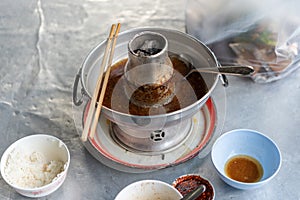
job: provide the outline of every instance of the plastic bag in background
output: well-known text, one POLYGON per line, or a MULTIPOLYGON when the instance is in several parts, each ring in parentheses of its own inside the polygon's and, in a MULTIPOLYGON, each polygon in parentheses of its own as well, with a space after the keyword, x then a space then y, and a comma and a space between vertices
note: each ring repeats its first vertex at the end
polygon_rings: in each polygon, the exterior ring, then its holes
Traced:
POLYGON ((256 72, 252 77, 255 82, 264 83, 274 81, 283 78, 296 69, 300 67, 299 43, 300 41, 300 1, 296 0, 253 0, 249 1, 239 0, 188 0, 186 7, 186 24, 187 32, 206 44, 211 48, 222 65, 239 64, 244 64, 253 66, 256 72))

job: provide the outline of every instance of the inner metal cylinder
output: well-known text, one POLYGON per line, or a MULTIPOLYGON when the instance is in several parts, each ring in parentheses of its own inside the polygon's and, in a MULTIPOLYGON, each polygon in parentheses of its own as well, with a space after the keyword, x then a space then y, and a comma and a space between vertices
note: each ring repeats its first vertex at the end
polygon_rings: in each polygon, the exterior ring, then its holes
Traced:
POLYGON ((171 101, 173 96, 174 86, 170 82, 170 80, 173 76, 173 66, 168 54, 168 41, 162 34, 146 31, 147 32, 142 32, 134 36, 132 40, 128 43, 128 61, 125 67, 125 75, 128 85, 126 88, 126 92, 132 103, 136 104, 143 107, 159 105, 163 105, 171 101))

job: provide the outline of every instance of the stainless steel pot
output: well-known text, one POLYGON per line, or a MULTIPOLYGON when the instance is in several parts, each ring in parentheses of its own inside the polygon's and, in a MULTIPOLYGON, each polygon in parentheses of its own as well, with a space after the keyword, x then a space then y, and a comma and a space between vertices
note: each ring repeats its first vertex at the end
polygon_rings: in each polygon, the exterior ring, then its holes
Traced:
MULTIPOLYGON (((179 110, 173 112, 158 115, 142 116, 133 115, 119 112, 103 106, 101 113, 121 130, 121 134, 118 140, 127 140, 126 145, 138 150, 151 152, 165 150, 177 145, 185 138, 188 133, 181 134, 180 131, 183 130, 186 132, 187 127, 191 126, 190 119, 204 105, 220 78, 225 85, 226 83, 226 77, 218 74, 202 74, 203 77, 209 90, 203 97, 192 104, 179 110), (162 145, 157 143, 157 141, 151 141, 151 137, 157 132, 166 134, 168 139, 162 145), (178 125, 178 129, 173 127, 178 125)), ((196 67, 203 68, 216 68, 219 66, 216 58, 209 48, 201 42, 189 35, 178 31, 161 28, 136 28, 120 33, 117 41, 113 63, 128 57, 128 42, 138 33, 146 31, 156 32, 165 36, 168 41, 168 50, 173 53, 187 57, 196 67)), ((80 80, 82 88, 81 92, 83 96, 91 97, 93 93, 96 84, 100 66, 106 44, 106 40, 94 48, 88 55, 84 61, 82 66, 79 71, 74 84, 73 93, 73 101, 76 106, 82 103, 77 97, 78 82, 80 80)))

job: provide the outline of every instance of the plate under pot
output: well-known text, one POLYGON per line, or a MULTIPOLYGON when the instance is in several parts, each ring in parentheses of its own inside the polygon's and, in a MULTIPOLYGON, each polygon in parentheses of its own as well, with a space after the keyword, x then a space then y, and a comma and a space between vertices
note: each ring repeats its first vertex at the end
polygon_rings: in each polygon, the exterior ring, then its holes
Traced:
MULTIPOLYGON (((133 151, 129 150, 115 141, 115 140, 110 132, 110 128, 111 122, 102 115, 100 117, 95 136, 93 139, 89 138, 84 144, 87 150, 98 160, 102 163, 112 168, 122 171, 130 172, 134 173, 151 171, 177 165, 193 158, 199 154, 208 144, 214 135, 217 121, 217 111, 213 99, 209 98, 202 108, 191 118, 192 127, 186 138, 178 145, 168 151, 163 151, 159 153, 156 152, 152 154, 141 151, 133 151)), ((83 117, 85 120, 88 110, 88 106, 86 106, 83 117)))

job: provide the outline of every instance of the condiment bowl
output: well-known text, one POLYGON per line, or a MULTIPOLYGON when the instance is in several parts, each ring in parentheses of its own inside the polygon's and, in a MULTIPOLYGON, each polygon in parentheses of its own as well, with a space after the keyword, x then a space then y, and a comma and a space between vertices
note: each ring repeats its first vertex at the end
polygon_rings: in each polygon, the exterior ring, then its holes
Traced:
MULTIPOLYGON (((281 166, 281 154, 279 149, 275 142, 265 135, 259 132, 253 130, 245 129, 236 129, 223 134, 216 140, 212 148, 211 155, 212 161, 221 179, 228 184, 233 187, 240 189, 252 189, 257 188, 265 184, 275 177, 279 170, 281 166), (239 156, 242 155, 249 156, 253 158, 259 162, 262 168, 262 177, 258 181, 252 182, 242 181, 238 181, 228 176, 225 168, 227 161, 235 156, 239 156)), ((240 168, 234 170, 236 171, 240 171, 240 168)))
POLYGON ((168 184, 164 182, 157 180, 143 180, 132 183, 119 192, 116 197, 115 200, 146 200, 152 200, 156 199, 165 200, 178 200, 182 198, 182 196, 179 191, 178 192, 175 188, 168 184))
POLYGON ((66 177, 68 168, 70 163, 70 155, 67 146, 59 139, 50 135, 40 134, 36 134, 22 138, 11 144, 3 154, 1 160, 1 174, 4 180, 19 193, 24 196, 31 197, 42 197, 48 195, 58 189, 63 183, 66 177))
POLYGON ((198 174, 187 174, 179 177, 172 183, 172 186, 176 188, 183 196, 186 196, 188 193, 193 191, 202 184, 204 185, 206 189, 205 190, 201 195, 197 197, 197 199, 206 200, 214 200, 215 198, 215 190, 211 182, 207 179, 203 177, 198 174))

